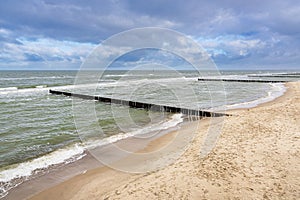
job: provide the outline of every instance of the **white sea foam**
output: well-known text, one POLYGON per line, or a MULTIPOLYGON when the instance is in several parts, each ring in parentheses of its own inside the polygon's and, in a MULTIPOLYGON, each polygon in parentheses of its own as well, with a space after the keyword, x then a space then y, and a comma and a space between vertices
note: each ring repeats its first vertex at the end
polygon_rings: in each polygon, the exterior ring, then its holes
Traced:
POLYGON ((36 86, 36 88, 46 88, 48 86, 46 85, 40 85, 36 86))
MULTIPOLYGON (((46 168, 51 165, 66 162, 66 160, 74 156, 83 153, 85 147, 78 145, 77 146, 71 147, 64 149, 58 150, 49 154, 33 160, 28 162, 21 163, 17 167, 5 170, 0 173, 0 181, 7 181, 11 180, 15 178, 26 176, 30 176, 34 170, 42 168, 46 168)), ((103 139, 100 141, 90 143, 88 147, 93 147, 101 145, 104 145, 133 136, 145 133, 146 132, 152 132, 160 130, 164 130, 175 126, 183 121, 182 114, 174 114, 170 120, 153 125, 147 126, 141 129, 123 134, 119 134, 103 139)), ((235 104, 233 105, 228 105, 226 109, 242 108, 246 108, 253 107, 261 103, 265 102, 270 101, 281 95, 285 92, 285 88, 283 84, 277 83, 272 83, 271 91, 269 92, 267 96, 253 101, 235 104)), ((70 89, 79 88, 85 88, 91 86, 95 86, 93 83, 88 85, 71 85, 52 87, 47 88, 43 86, 35 88, 21 89, 18 90, 16 87, 4 88, 0 88, 0 94, 5 93, 20 93, 43 92, 47 91, 50 89, 66 90, 70 89)), ((125 84, 131 84, 133 83, 137 84, 149 81, 153 82, 158 81, 160 82, 165 81, 167 82, 172 81, 176 81, 180 79, 185 80, 197 80, 194 78, 189 78, 179 77, 177 78, 168 78, 156 80, 149 79, 135 80, 131 81, 125 84)), ((98 85, 108 86, 124 84, 124 80, 111 83, 101 83, 98 85)), ((238 76, 233 75, 231 78, 240 77, 240 75, 238 76)))
POLYGON ((176 126, 177 125, 182 122, 183 122, 183 117, 182 119, 183 114, 179 113, 180 114, 176 114, 172 115, 171 119, 166 121, 157 123, 155 124, 149 125, 131 132, 119 134, 108 137, 101 140, 95 141, 88 141, 86 147, 90 149, 91 149, 95 148, 99 146, 102 146, 119 141, 124 139, 142 134, 155 132, 158 131, 166 130, 176 126))
POLYGON ((271 101, 284 94, 286 90, 286 88, 283 83, 270 83, 271 87, 272 86, 270 91, 267 92, 267 96, 263 97, 260 98, 252 101, 239 103, 235 104, 229 105, 226 106, 226 109, 230 109, 245 108, 251 108, 263 103, 265 103, 271 101))
MULTIPOLYGON (((93 148, 115 142, 129 137, 136 136, 150 132, 156 132, 154 131, 165 130, 174 127, 183 121, 182 114, 174 114, 170 120, 151 125, 145 127, 131 132, 115 135, 96 141, 91 142, 84 146, 79 144, 55 151, 51 153, 27 162, 21 163, 14 167, 0 172, 0 182, 6 182, 17 178, 30 176, 37 169, 43 169, 55 164, 73 162, 72 158, 79 159, 84 156, 84 150, 87 148, 93 148)), ((49 89, 62 90, 71 90, 79 88, 85 89, 90 87, 95 88, 95 84, 89 84, 87 85, 69 85, 53 87, 49 87, 39 86, 35 88, 19 89, 16 87, 0 88, 0 94, 22 94, 26 93, 31 94, 37 92, 48 92, 49 89)), ((253 107, 264 102, 270 101, 281 95, 285 92, 285 88, 283 84, 273 83, 270 91, 267 96, 254 101, 236 104, 227 106, 227 109, 253 107)), ((123 80, 107 83, 99 83, 98 86, 108 87, 115 86, 126 86, 126 85, 157 82, 168 82, 189 81, 197 81, 197 78, 190 78, 178 77, 176 78, 148 79, 130 80, 123 80)), ((225 76, 222 78, 241 78, 241 75, 231 75, 229 76, 225 76)), ((0 186, 0 194, 2 188, 0 186)))
POLYGON ((146 79, 132 80, 122 80, 111 82, 105 82, 86 84, 82 84, 68 85, 60 86, 48 87, 45 85, 41 85, 37 86, 34 88, 29 88, 19 89, 16 87, 14 87, 0 88, 0 94, 14 94, 19 93, 17 94, 32 93, 48 91, 49 89, 58 90, 71 90, 75 92, 81 92, 79 91, 86 92, 83 90, 78 90, 81 89, 86 89, 88 92, 88 89, 94 89, 98 87, 105 87, 120 86, 124 86, 128 85, 128 86, 136 84, 148 83, 152 83, 159 82, 159 83, 166 82, 170 82, 174 81, 183 80, 187 81, 196 80, 195 78, 175 77, 177 78, 170 78, 154 79, 150 79, 144 78, 146 79))
MULTIPOLYGON (((84 145, 80 144, 76 144, 65 148, 64 149, 60 149, 48 154, 32 160, 18 164, 18 165, 12 168, 7 169, 0 172, 0 182, 8 182, 12 180, 17 178, 28 177, 36 170, 40 169, 44 169, 52 165, 64 163, 66 164, 80 159, 85 156, 84 151, 89 148, 93 148, 105 145, 116 142, 123 139, 147 132, 151 132, 161 130, 165 130, 174 127, 183 121, 182 114, 174 114, 170 120, 165 121, 161 123, 151 125, 135 131, 131 132, 114 135, 100 140, 91 142, 84 145)), ((4 188, 0 188, 0 190, 4 190, 4 188)))
POLYGON ((0 88, 0 92, 14 91, 18 90, 18 88, 16 87, 7 87, 5 88, 0 88))
POLYGON ((29 88, 19 89, 16 87, 14 87, 0 88, 0 94, 5 94, 3 95, 10 94, 16 94, 33 93, 40 92, 49 91, 49 89, 60 89, 62 90, 67 89, 71 89, 75 87, 72 85, 59 86, 51 87, 47 87, 47 85, 37 85, 39 86, 35 86, 35 88, 29 88))
POLYGON ((105 77, 122 77, 129 76, 131 75, 125 74, 108 74, 110 75, 105 75, 105 77))
POLYGON ((32 175, 32 171, 39 169, 43 169, 56 164, 63 163, 67 161, 74 156, 83 154, 84 150, 83 146, 79 145, 80 144, 75 144, 74 146, 68 147, 64 149, 60 149, 48 154, 30 161, 24 162, 17 165, 16 167, 8 169, 5 170, 0 172, 0 182, 7 182, 16 178, 26 177, 32 175))
POLYGON ((247 75, 216 75, 212 76, 204 76, 199 78, 215 79, 234 79, 232 80, 239 79, 248 79, 247 75))
POLYGON ((63 79, 70 78, 74 78, 74 76, 53 76, 45 77, 39 76, 37 77, 19 77, 3 78, 5 77, 1 78, 0 79, 1 82, 3 80, 6 81, 13 80, 11 81, 20 80, 29 80, 44 79, 63 79))

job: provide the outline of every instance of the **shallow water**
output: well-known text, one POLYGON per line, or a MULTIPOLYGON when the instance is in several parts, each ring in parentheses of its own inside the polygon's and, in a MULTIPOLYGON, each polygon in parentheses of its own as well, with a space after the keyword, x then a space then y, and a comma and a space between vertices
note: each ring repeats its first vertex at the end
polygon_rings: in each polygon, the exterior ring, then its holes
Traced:
MULTIPOLYGON (((59 90, 71 91, 76 75, 76 71, 2 71, 0 77, 0 182, 6 182, 18 177, 29 176, 35 169, 48 167, 53 164, 62 163, 75 156, 78 160, 85 150, 77 133, 73 117, 72 98, 48 94, 48 89, 53 88, 59 90)), ((131 73, 124 71, 107 71, 97 85, 96 94, 115 98, 182 107, 196 109, 220 109, 237 107, 254 106, 261 102, 269 100, 282 94, 284 90, 282 84, 219 82, 206 83, 197 81, 199 74, 191 71, 182 71, 178 74, 173 74, 151 71, 131 73), (251 102, 246 104, 242 102, 251 102)), ((85 136, 87 141, 104 141, 96 144, 112 142, 132 135, 152 131, 156 128, 167 128, 175 126, 183 120, 181 116, 129 108, 119 105, 113 107, 119 111, 117 115, 113 112, 111 104, 95 103, 96 122, 89 124, 91 132, 85 136), (129 113, 132 123, 126 126, 128 118, 122 117, 125 112, 129 113), (103 133, 95 132, 99 126, 103 129, 103 133)), ((223 77, 245 78, 247 74, 257 74, 262 72, 248 71, 226 71, 222 73, 223 77)), ((1 187, 0 191, 3 195, 8 188, 1 187)), ((81 91, 88 91, 84 86, 81 91)))

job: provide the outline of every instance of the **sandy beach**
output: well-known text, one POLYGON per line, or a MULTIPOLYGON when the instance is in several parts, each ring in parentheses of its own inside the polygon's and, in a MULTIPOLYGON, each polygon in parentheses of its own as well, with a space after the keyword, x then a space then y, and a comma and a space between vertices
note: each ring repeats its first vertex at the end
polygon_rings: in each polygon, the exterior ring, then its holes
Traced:
POLYGON ((2 0, 0 7, 0 200, 203 200, 257 200, 300 200, 300 7, 300 1, 292 0, 240 1, 142 1, 122 0, 94 1, 46 0, 7 1, 2 0))
POLYGON ((192 131, 197 127, 197 135, 188 149, 176 162, 160 170, 143 174, 134 174, 117 171, 106 167, 102 167, 91 170, 41 192, 30 198, 31 200, 62 199, 161 199, 281 199, 300 199, 300 117, 300 83, 286 83, 287 92, 282 96, 271 102, 265 103, 250 109, 240 109, 228 111, 232 116, 226 117, 222 131, 215 147, 208 156, 200 159, 199 152, 210 124, 208 119, 187 123, 178 130, 152 141, 143 151, 154 151, 172 139, 176 133, 183 134, 192 131))

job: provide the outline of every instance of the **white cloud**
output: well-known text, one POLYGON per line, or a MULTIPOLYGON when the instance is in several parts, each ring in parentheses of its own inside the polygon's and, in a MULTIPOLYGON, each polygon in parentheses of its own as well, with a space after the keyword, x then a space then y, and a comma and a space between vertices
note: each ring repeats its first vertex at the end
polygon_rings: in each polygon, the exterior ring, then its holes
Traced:
POLYGON ((34 59, 40 58, 39 63, 45 63, 54 61, 59 62, 69 62, 78 63, 82 62, 82 59, 88 55, 93 49, 97 45, 89 43, 83 43, 68 41, 61 41, 48 38, 37 39, 35 40, 30 40, 26 38, 17 38, 18 43, 11 43, 7 42, 1 45, 2 47, 0 51, 0 58, 3 62, 2 63, 13 65, 24 65, 36 62, 34 59), (31 54, 32 58, 29 58, 31 54))
POLYGON ((198 38, 197 40, 212 56, 221 55, 225 55, 229 57, 233 57, 236 55, 245 56, 249 54, 251 52, 257 51, 261 49, 263 49, 267 47, 267 45, 266 41, 263 41, 257 38, 255 39, 246 38, 241 36, 227 35, 223 35, 225 36, 221 36, 214 38, 198 38))
POLYGON ((10 63, 22 65, 30 62, 28 58, 37 59, 42 58, 47 62, 81 62, 93 47, 89 42, 98 42, 107 38, 112 35, 129 29, 149 26, 172 28, 195 37, 211 56, 227 59, 251 57, 253 63, 259 64, 260 59, 270 60, 270 64, 274 60, 293 64, 300 62, 300 36, 300 9, 299 2, 291 0, 270 0, 262 1, 258 0, 246 1, 223 1, 219 0, 202 2, 196 0, 184 1, 167 1, 154 0, 146 3, 142 1, 113 0, 109 1, 68 1, 64 0, 58 1, 6 1, 0 2, 0 59, 2 66, 10 63), (27 38, 41 38, 34 41, 27 38), (200 34, 204 38, 199 38, 200 34))
POLYGON ((9 29, 0 28, 0 35, 5 36, 7 36, 11 34, 11 31, 7 30, 9 29))

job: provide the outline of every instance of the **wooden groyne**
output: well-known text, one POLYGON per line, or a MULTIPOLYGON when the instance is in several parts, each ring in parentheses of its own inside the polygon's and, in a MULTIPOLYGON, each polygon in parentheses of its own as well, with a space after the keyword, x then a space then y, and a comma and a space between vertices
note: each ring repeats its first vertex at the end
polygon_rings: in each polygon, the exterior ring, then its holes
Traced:
POLYGON ((289 75, 283 75, 277 74, 279 75, 246 75, 249 77, 254 77, 258 78, 258 77, 273 78, 300 78, 300 75, 291 75, 293 74, 289 75))
POLYGON ((196 116, 205 117, 215 117, 228 116, 228 114, 222 113, 218 113, 206 111, 189 109, 170 106, 162 105, 147 103, 132 101, 117 99, 115 99, 107 97, 96 96, 90 95, 78 94, 69 92, 53 90, 49 90, 49 93, 57 95, 62 95, 75 97, 88 100, 94 100, 102 102, 109 103, 118 104, 131 107, 132 108, 137 108, 149 110, 154 111, 166 112, 179 113, 196 116))
POLYGON ((198 78, 198 81, 217 81, 232 82, 251 82, 266 83, 280 83, 287 82, 289 81, 283 80, 262 80, 246 79, 221 79, 205 78, 198 78))

